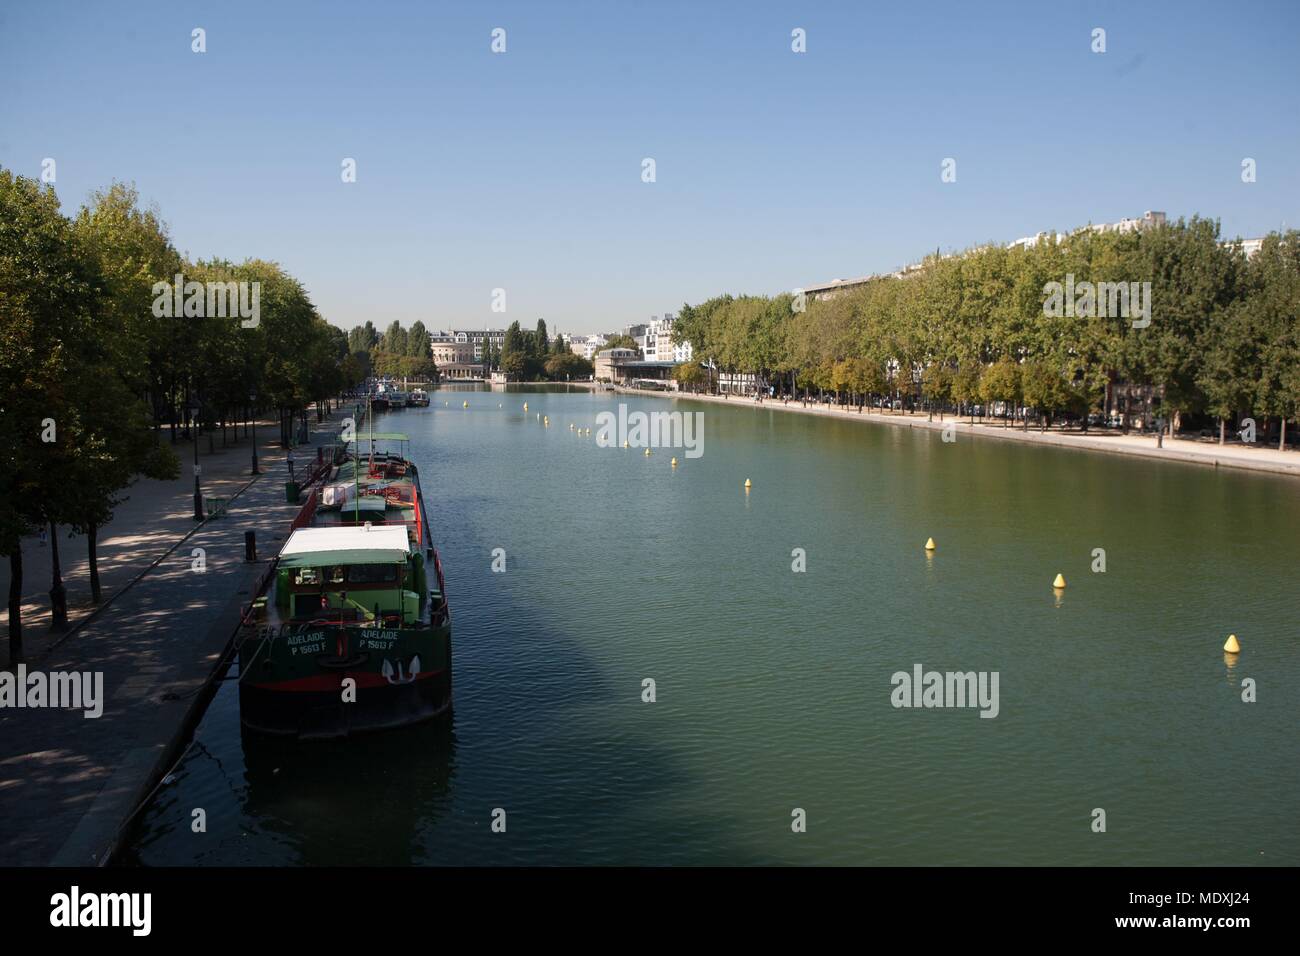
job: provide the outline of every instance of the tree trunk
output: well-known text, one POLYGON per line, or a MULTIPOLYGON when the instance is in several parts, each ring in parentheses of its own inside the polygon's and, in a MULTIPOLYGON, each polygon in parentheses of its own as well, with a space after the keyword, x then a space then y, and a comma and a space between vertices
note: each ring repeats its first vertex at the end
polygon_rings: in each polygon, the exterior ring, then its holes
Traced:
POLYGON ((16 664, 23 656, 21 608, 22 603, 23 567, 21 540, 18 540, 9 558, 10 564, 10 581, 8 601, 9 656, 11 665, 16 664))
POLYGON ((98 529, 96 524, 92 523, 87 528, 88 565, 90 576, 91 598, 93 604, 99 604, 102 598, 101 585, 97 560, 97 533, 98 529))
POLYGON ((1225 442, 1225 435, 1226 423, 1224 417, 1220 416, 1219 419, 1219 435, 1218 444, 1223 445, 1225 442))
POLYGON ((65 629, 67 625, 66 589, 63 584, 58 546, 58 538, 57 525, 51 521, 50 526, 52 575, 49 595, 51 604, 51 631, 60 631, 65 629))
POLYGON ((1280 421, 1280 426, 1281 428, 1278 450, 1285 450, 1286 438, 1286 425, 1287 419, 1283 416, 1280 421))

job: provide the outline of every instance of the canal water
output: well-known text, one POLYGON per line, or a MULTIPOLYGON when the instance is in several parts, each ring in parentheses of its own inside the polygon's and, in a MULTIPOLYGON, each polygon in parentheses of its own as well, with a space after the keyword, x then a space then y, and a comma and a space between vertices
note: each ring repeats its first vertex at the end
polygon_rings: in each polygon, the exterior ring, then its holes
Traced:
POLYGON ((430 408, 389 413, 378 424, 411 435, 453 606, 455 715, 447 722, 341 742, 292 744, 241 733, 234 681, 217 693, 182 764, 141 815, 121 862, 151 865, 492 864, 964 864, 1236 865, 1300 863, 1297 691, 1300 668, 1293 575, 1300 562, 1300 484, 1284 478, 959 437, 754 408, 560 390, 437 392, 430 408), (623 402, 629 410, 701 412, 704 454, 597 447, 597 414, 623 402), (893 674, 923 670, 997 673, 998 715, 983 719, 978 708, 895 708, 893 674), (1244 644, 1236 660, 1220 650, 1229 632, 1244 644), (506 572, 493 572, 494 549, 504 549, 506 572), (193 832, 194 810, 204 810, 207 832, 193 832), (505 833, 492 830, 496 810, 505 810, 505 833), (807 571, 791 570, 803 548, 807 571), (1258 700, 1242 702, 1250 679, 1258 700))

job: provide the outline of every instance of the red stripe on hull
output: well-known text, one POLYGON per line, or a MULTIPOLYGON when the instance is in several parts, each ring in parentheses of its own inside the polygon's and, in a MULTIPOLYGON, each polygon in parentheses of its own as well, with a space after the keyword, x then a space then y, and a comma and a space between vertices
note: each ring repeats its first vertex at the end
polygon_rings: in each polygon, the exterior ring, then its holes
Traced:
MULTIPOLYGON (((354 678, 358 689, 403 685, 390 683, 382 674, 366 671, 334 671, 288 681, 265 683, 255 683, 251 682, 247 685, 264 691, 285 692, 317 692, 338 690, 344 678, 354 678)), ((440 671, 421 671, 413 681, 403 683, 412 683, 434 678, 446 673, 445 669, 440 671)))

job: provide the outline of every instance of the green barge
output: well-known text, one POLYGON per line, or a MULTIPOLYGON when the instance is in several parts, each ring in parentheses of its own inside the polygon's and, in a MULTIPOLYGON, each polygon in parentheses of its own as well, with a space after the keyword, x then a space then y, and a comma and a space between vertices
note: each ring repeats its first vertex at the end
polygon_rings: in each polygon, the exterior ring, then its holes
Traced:
POLYGON ((405 455, 406 436, 398 432, 368 435, 369 451, 363 454, 353 443, 309 492, 262 591, 243 612, 239 640, 241 721, 251 730, 302 737, 333 737, 415 723, 449 712, 452 704, 451 624, 440 559, 433 544, 416 466, 405 455), (403 453, 376 452, 376 445, 399 442, 403 453))

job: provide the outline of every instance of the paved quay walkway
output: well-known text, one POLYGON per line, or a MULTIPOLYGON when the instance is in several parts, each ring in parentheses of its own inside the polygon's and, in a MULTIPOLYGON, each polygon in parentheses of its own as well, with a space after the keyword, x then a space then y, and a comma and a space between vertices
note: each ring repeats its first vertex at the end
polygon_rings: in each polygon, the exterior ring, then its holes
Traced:
MULTIPOLYGON (((141 479, 123 492, 124 501, 116 508, 113 520, 99 531, 97 547, 102 596, 99 609, 197 527, 193 515, 193 443, 183 439, 173 446, 180 461, 180 477, 169 481, 141 479)), ((32 666, 98 609, 91 601, 88 560, 85 535, 73 535, 65 525, 58 529, 59 555, 68 608, 69 628, 63 634, 51 632, 50 600, 52 544, 48 536, 30 535, 23 538, 23 621, 24 659, 32 666)), ((219 433, 210 444, 208 435, 199 440, 201 487, 204 495, 231 498, 251 481, 252 441, 243 437, 222 449, 219 433)), ((278 447, 278 423, 268 419, 257 426, 259 469, 265 473, 264 480, 287 481, 286 453, 278 447)), ((8 595, 10 577, 9 559, 0 557, 0 594, 8 595)), ((0 638, 0 668, 9 666, 7 634, 0 638)))
POLYGON ((1273 473, 1300 477, 1300 452, 1257 444, 1231 443, 1220 445, 1215 440, 1186 438, 1166 439, 1160 448, 1154 436, 1093 430, 1089 432, 1052 430, 1041 433, 1033 423, 1027 431, 1020 425, 1003 426, 1000 421, 986 420, 970 424, 969 418, 948 416, 943 420, 929 421, 927 413, 864 409, 860 414, 855 406, 823 405, 792 400, 787 404, 779 399, 767 399, 760 403, 751 398, 701 395, 619 387, 616 391, 623 394, 705 402, 770 411, 790 412, 890 426, 941 431, 947 426, 955 426, 954 437, 959 441, 969 436, 1050 445, 1078 450, 1135 456, 1207 466, 1273 473))
MULTIPOLYGON (((225 515, 196 524, 188 502, 181 521, 172 489, 165 489, 149 503, 146 489, 135 488, 139 504, 114 521, 114 538, 143 542, 141 555, 123 556, 121 565, 146 564, 116 591, 113 599, 59 641, 47 643, 38 657, 28 652, 27 671, 103 674, 103 716, 88 720, 81 710, 0 708, 0 865, 103 865, 112 851, 124 824, 174 760, 179 747, 201 713, 205 690, 227 651, 236 630, 240 605, 248 602, 284 540, 300 506, 286 502, 284 451, 268 450, 258 478, 229 474, 231 503, 225 515), (246 562, 244 536, 249 529, 256 533, 258 561, 246 562), (194 549, 203 549, 206 570, 194 571, 194 549), (127 527, 127 515, 135 514, 136 528, 127 527)), ((312 445, 334 441, 343 410, 313 429, 312 445)), ((314 447, 300 447, 294 461, 309 468, 316 455, 314 447)), ((247 442, 239 456, 246 472, 251 464, 247 442)), ((183 465, 187 477, 192 503, 192 473, 183 465)))

